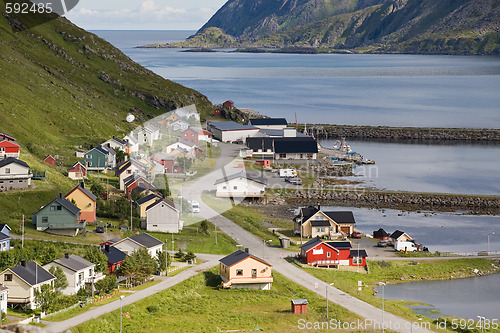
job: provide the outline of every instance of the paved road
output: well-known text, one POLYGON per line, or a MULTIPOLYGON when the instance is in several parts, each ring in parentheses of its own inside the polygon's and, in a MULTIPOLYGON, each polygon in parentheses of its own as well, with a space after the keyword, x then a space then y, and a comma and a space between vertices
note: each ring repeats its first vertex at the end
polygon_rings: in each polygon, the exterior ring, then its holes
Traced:
POLYGON ((218 260, 224 256, 216 255, 199 254, 197 258, 204 260, 202 264, 194 266, 178 274, 173 277, 164 279, 162 282, 148 288, 133 293, 125 297, 122 301, 118 300, 108 304, 105 306, 101 306, 64 321, 58 322, 44 322, 48 325, 45 328, 47 332, 63 332, 71 328, 110 312, 111 312, 120 308, 120 306, 125 306, 133 303, 171 287, 187 279, 211 268, 218 264, 218 260))

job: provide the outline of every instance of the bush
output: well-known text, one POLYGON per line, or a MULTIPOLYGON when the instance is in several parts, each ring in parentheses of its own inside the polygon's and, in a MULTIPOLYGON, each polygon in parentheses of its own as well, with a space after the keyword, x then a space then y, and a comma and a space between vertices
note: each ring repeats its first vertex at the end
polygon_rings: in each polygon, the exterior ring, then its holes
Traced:
POLYGON ((158 306, 154 305, 149 306, 147 307, 147 311, 150 313, 155 313, 159 311, 159 310, 158 306))

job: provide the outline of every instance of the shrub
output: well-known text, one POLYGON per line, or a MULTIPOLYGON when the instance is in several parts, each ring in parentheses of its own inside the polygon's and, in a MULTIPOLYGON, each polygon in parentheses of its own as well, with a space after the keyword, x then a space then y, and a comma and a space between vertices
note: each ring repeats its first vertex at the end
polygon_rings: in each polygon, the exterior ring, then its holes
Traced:
POLYGON ((155 313, 159 311, 159 310, 158 306, 154 305, 151 305, 147 307, 147 311, 150 313, 155 313))

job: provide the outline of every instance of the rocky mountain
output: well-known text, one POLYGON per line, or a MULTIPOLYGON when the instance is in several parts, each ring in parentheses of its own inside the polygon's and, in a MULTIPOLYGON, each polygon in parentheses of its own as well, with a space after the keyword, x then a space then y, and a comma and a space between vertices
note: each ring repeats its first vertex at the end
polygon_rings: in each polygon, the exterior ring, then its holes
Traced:
POLYGON ((444 54, 500 54, 500 0, 299 0, 229 0, 198 32, 196 37, 200 38, 207 28, 219 28, 228 35, 224 39, 236 38, 234 46, 267 47, 311 47, 329 49, 345 49, 364 52, 394 52, 444 54))

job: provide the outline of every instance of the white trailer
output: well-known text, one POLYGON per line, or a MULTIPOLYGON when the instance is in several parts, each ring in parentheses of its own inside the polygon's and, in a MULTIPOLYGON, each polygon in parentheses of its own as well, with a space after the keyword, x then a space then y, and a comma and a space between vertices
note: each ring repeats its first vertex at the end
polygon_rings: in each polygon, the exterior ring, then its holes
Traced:
POLYGON ((396 241, 394 245, 394 247, 395 251, 399 251, 408 252, 418 251, 418 249, 415 243, 408 241, 396 241))
POLYGON ((290 169, 291 168, 287 169, 279 169, 279 176, 283 178, 286 177, 296 177, 297 175, 297 171, 294 169, 290 169))

